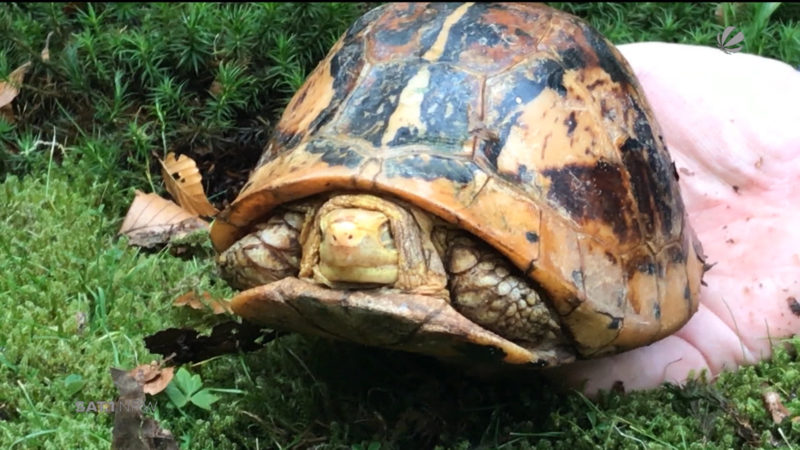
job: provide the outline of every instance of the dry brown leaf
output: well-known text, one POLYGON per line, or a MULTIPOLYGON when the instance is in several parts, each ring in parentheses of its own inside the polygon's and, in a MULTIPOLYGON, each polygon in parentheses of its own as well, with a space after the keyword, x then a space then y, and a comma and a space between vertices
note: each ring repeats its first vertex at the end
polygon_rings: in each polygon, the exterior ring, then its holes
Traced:
POLYGON ((180 155, 176 160, 175 153, 168 153, 164 161, 160 161, 162 168, 162 176, 167 190, 179 205, 191 213, 204 216, 214 216, 219 211, 207 200, 202 184, 202 178, 194 160, 185 155, 180 155))
POLYGON ((152 362, 138 366, 128 371, 129 375, 130 375, 138 382, 142 385, 146 384, 149 381, 159 376, 159 374, 161 367, 160 363, 157 361, 152 361, 152 362))
POLYGON ((173 303, 173 306, 179 307, 182 306, 188 306, 196 310, 204 310, 209 309, 216 315, 226 313, 233 314, 228 301, 222 300, 214 300, 209 293, 205 291, 202 295, 204 300, 199 299, 197 295, 194 291, 190 291, 178 297, 173 303))
POLYGON ((764 404, 768 412, 770 413, 775 424, 779 424, 786 418, 790 416, 790 413, 787 408, 783 405, 779 394, 773 391, 766 391, 762 396, 764 404))
POLYGON ((141 365, 133 369, 128 372, 139 384, 143 386, 143 391, 145 394, 154 395, 164 390, 173 378, 174 374, 174 367, 162 367, 162 363, 155 361, 150 363, 141 365))
POLYGON ((0 81, 0 107, 3 107, 11 103, 18 94, 24 79, 24 77, 31 65, 31 61, 28 61, 9 74, 7 81, 0 81))
POLYGON ((152 353, 170 357, 172 362, 178 364, 203 361, 221 355, 254 351, 262 348, 277 337, 282 336, 281 332, 264 329, 260 326, 244 321, 227 321, 213 327, 210 335, 205 336, 193 329, 183 329, 171 328, 160 331, 144 338, 147 349, 152 353))
POLYGON ((183 209, 171 201, 152 193, 146 194, 137 190, 136 195, 125 217, 119 233, 128 236, 130 245, 145 247, 151 247, 169 242, 170 240, 183 237, 196 230, 208 230, 208 223, 183 209))
POLYGON ((115 368, 110 369, 112 379, 120 394, 117 403, 127 406, 115 408, 114 417, 114 424, 112 434, 112 449, 161 449, 178 450, 178 445, 170 431, 162 428, 157 421, 142 414, 145 403, 145 395, 142 385, 127 371, 115 368), (136 404, 140 407, 132 407, 136 404))

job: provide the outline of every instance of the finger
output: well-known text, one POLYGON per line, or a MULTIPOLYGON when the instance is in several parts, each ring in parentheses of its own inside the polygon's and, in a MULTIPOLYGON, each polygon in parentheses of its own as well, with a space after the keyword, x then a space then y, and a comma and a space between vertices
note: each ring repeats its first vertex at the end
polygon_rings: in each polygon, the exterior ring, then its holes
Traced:
POLYGON ((705 357, 688 342, 675 336, 670 336, 648 346, 601 359, 582 361, 566 366, 559 367, 546 371, 545 375, 559 385, 580 390, 591 397, 601 390, 610 390, 619 382, 626 391, 650 389, 658 386, 664 382, 680 383, 684 381, 690 372, 708 369, 705 357))
POLYGON ((800 258, 789 242, 800 242, 800 233, 791 226, 800 219, 797 209, 787 208, 786 201, 799 195, 800 129, 800 114, 793 105, 800 100, 800 74, 783 63, 750 55, 727 55, 714 49, 674 44, 649 43, 620 46, 640 80, 682 175, 680 182, 690 219, 712 260, 720 263, 707 276, 708 286, 703 289, 700 310, 685 327, 676 334, 649 346, 606 359, 583 362, 551 372, 553 376, 574 386, 585 380, 588 393, 610 388, 618 381, 628 390, 652 388, 664 381, 682 383, 691 372, 708 369, 712 374, 768 357, 774 340, 800 331, 800 318, 791 311, 791 293, 799 288, 800 258))
POLYGON ((733 186, 745 187, 749 183, 760 185, 771 185, 773 171, 785 173, 797 167, 786 167, 785 163, 798 160, 797 155, 800 150, 800 110, 800 73, 781 61, 742 53, 729 55, 710 47, 660 43, 638 43, 619 46, 621 51, 634 69, 654 110, 672 154, 680 167, 687 167, 691 172, 704 170, 716 173, 719 183, 703 187, 707 190, 729 193, 733 186))

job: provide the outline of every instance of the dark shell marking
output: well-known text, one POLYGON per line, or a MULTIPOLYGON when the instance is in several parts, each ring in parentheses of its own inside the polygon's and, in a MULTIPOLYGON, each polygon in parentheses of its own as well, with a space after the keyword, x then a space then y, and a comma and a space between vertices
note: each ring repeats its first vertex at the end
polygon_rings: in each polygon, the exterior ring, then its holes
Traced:
POLYGON ((547 291, 584 357, 647 344, 676 330, 696 309, 702 263, 699 247, 688 227, 671 160, 648 104, 628 64, 611 44, 583 21, 544 6, 529 4, 413 4, 387 4, 368 13, 350 28, 312 74, 288 106, 250 182, 231 207, 219 214, 211 235, 218 250, 226 248, 278 204, 334 189, 353 189, 394 194, 469 231, 491 244, 547 291))

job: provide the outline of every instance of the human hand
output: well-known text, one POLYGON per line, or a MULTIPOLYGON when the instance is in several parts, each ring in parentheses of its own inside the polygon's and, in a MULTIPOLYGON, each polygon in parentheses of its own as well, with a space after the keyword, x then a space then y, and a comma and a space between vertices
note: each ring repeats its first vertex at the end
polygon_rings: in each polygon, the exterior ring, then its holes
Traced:
POLYGON ((681 191, 691 223, 703 246, 707 263, 715 265, 705 275, 698 311, 680 331, 651 345, 611 357, 577 363, 550 371, 554 378, 576 388, 586 380, 585 391, 590 394, 621 381, 626 390, 648 389, 665 382, 682 383, 690 373, 707 369, 712 378, 722 372, 770 357, 772 348, 780 339, 800 333, 800 106, 800 72, 776 60, 745 54, 726 54, 716 48, 662 43, 643 43, 618 46, 635 71, 660 124, 671 155, 679 171, 681 191))

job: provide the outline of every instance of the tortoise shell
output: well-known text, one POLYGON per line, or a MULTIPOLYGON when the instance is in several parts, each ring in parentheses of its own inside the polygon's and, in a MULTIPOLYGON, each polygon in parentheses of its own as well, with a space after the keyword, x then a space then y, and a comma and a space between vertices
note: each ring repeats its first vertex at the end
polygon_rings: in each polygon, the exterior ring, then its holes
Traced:
POLYGON ((222 252, 282 203, 333 190, 353 190, 398 197, 466 230, 496 248, 546 292, 582 356, 595 356, 648 344, 679 329, 696 310, 703 269, 702 251, 687 221, 674 168, 655 118, 629 65, 613 45, 580 19, 545 6, 532 4, 413 4, 388 4, 366 13, 342 36, 289 103, 260 161, 237 199, 217 217, 210 234, 216 249, 222 252))

